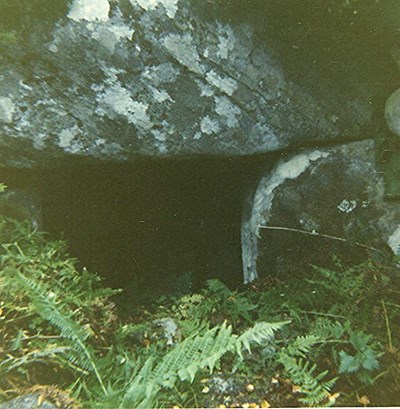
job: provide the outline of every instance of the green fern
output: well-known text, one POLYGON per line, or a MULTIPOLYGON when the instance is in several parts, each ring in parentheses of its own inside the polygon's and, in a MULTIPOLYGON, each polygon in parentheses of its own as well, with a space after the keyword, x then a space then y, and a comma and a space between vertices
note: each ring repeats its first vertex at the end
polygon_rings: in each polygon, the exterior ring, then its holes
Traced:
POLYGON ((283 365, 293 384, 300 387, 300 392, 304 395, 299 401, 311 406, 321 406, 321 404, 327 402, 331 389, 338 378, 334 378, 329 380, 324 380, 329 371, 326 371, 316 374, 316 365, 302 358, 297 359, 286 354, 281 354, 279 360, 283 365))
POLYGON ((304 336, 299 336, 294 339, 294 341, 289 344, 285 349, 285 353, 290 356, 301 357, 305 357, 307 353, 309 353, 314 345, 320 342, 320 337, 313 335, 308 335, 304 336))
POLYGON ((133 381, 123 398, 120 408, 140 408, 153 406, 157 394, 163 387, 172 388, 177 380, 193 382, 197 373, 207 367, 211 373, 224 354, 231 351, 235 351, 240 354, 243 347, 250 350, 250 343, 262 344, 269 342, 273 337, 274 332, 281 328, 286 322, 279 323, 258 323, 240 336, 233 334, 231 326, 225 323, 219 326, 207 330, 203 333, 192 336, 186 339, 165 356, 153 370, 153 359, 148 359, 140 372, 133 381))
POLYGON ((328 399, 330 391, 337 379, 324 380, 329 371, 324 371, 320 373, 316 373, 316 365, 307 360, 307 354, 314 349, 313 347, 320 342, 320 338, 312 334, 307 336, 298 336, 279 353, 278 360, 283 366, 285 371, 291 380, 293 384, 300 387, 300 391, 304 396, 298 400, 310 406, 319 406, 323 403, 329 402, 328 399))
POLYGON ((26 293, 30 300, 32 305, 36 311, 41 317, 49 322, 60 331, 60 334, 64 339, 72 341, 71 346, 75 354, 68 354, 68 358, 72 363, 77 364, 86 369, 90 369, 95 375, 104 393, 107 393, 104 383, 96 365, 94 355, 90 348, 85 342, 90 335, 77 321, 73 319, 71 314, 64 312, 61 307, 57 304, 56 300, 47 293, 45 288, 39 283, 31 279, 16 271, 14 279, 21 287, 25 289, 26 293))
POLYGON ((290 323, 290 321, 282 321, 284 322, 272 323, 268 323, 264 322, 256 323, 253 327, 249 329, 239 336, 238 341, 236 344, 237 348, 237 352, 240 357, 242 357, 241 352, 242 347, 251 353, 251 344, 265 345, 272 340, 276 331, 281 329, 286 324, 290 323))

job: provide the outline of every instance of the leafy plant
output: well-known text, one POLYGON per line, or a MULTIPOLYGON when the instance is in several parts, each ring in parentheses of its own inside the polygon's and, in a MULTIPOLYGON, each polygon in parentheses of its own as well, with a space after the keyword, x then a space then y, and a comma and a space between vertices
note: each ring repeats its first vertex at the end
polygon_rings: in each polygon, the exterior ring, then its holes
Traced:
POLYGON ((263 344, 271 340, 275 332, 287 323, 282 322, 273 324, 267 323, 259 323, 239 336, 232 334, 232 327, 225 323, 201 333, 187 338, 170 352, 153 368, 153 359, 149 358, 124 395, 120 408, 129 408, 134 407, 138 408, 153 407, 155 398, 161 387, 172 388, 177 380, 193 382, 197 373, 204 368, 208 367, 211 373, 224 354, 231 351, 236 351, 241 357, 241 351, 243 347, 250 351, 250 343, 263 344))
POLYGON ((378 358, 381 354, 377 350, 377 345, 372 343, 371 342, 371 335, 367 335, 360 331, 354 331, 349 328, 348 330, 349 334, 349 342, 353 350, 352 353, 341 350, 339 353, 340 364, 339 369, 339 373, 356 373, 357 377, 364 383, 369 384, 373 384, 373 378, 370 373, 379 368, 378 358))
MULTIPOLYGON (((211 280, 200 293, 168 298, 152 305, 130 306, 122 321, 111 298, 119 291, 102 288, 100 278, 84 269, 77 270, 75 261, 67 255, 65 242, 48 240, 45 235, 32 231, 30 224, 0 217, 0 385, 1 399, 5 400, 38 384, 55 383, 62 390, 70 389, 74 397, 88 407, 121 408, 154 406, 170 407, 177 403, 181 406, 217 406, 221 395, 201 392, 204 380, 229 374, 231 383, 253 380, 255 390, 266 391, 273 406, 313 406, 332 405, 341 391, 340 404, 355 404, 351 399, 370 385, 396 378, 399 359, 396 353, 400 331, 392 323, 400 318, 400 307, 396 299, 400 286, 389 274, 395 267, 377 265, 370 261, 358 266, 345 267, 337 261, 334 269, 315 267, 300 277, 282 277, 271 285, 260 282, 243 292, 233 291, 217 280, 211 280), (177 332, 167 337, 156 323, 169 321, 177 332), (275 376, 283 380, 281 387, 293 389, 276 392, 271 381, 275 376)), ((235 398, 243 404, 248 396, 240 388, 235 398)), ((260 405, 264 397, 253 392, 253 397, 258 396, 260 405)))

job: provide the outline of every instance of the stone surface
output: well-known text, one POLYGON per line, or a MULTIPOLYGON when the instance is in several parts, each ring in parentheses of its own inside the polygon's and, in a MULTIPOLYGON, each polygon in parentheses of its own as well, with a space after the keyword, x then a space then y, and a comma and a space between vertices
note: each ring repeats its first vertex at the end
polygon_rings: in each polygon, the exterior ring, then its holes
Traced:
POLYGON ((46 399, 39 404, 41 400, 41 394, 38 392, 34 393, 29 393, 25 395, 16 398, 4 403, 0 403, 0 409, 55 409, 59 406, 50 402, 46 399))
POLYGON ((337 140, 364 138, 374 114, 366 94, 345 93, 332 83, 322 81, 316 92, 310 93, 307 86, 291 81, 264 39, 260 40, 254 33, 254 27, 247 23, 218 21, 201 17, 193 3, 187 0, 137 0, 113 1, 73 0, 66 14, 57 24, 33 25, 24 43, 9 47, 0 62, 0 165, 12 167, 27 167, 73 156, 78 156, 125 161, 141 156, 244 155, 267 152, 337 140))
POLYGON ((388 128, 395 134, 400 137, 400 89, 398 89, 387 99, 385 106, 385 117, 388 128))
POLYGON ((400 205, 385 202, 382 177, 376 167, 373 141, 362 141, 335 147, 302 152, 282 159, 275 167, 273 171, 263 177, 251 198, 243 221, 242 234, 243 267, 246 282, 250 282, 259 276, 268 273, 275 274, 302 271, 311 264, 327 263, 332 255, 355 262, 365 258, 366 251, 374 255, 381 254, 376 250, 398 254, 400 249, 400 205))

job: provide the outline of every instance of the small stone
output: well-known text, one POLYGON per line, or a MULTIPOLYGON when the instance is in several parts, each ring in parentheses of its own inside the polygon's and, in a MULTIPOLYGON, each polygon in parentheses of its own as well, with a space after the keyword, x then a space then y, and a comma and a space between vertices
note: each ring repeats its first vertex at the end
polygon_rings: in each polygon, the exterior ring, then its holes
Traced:
POLYGON ((250 384, 246 385, 246 391, 249 392, 253 392, 255 388, 254 385, 250 384))

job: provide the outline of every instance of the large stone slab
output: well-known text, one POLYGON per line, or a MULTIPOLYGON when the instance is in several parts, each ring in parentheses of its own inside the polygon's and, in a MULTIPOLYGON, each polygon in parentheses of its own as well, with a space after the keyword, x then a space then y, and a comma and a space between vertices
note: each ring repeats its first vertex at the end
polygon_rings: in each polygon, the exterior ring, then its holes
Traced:
POLYGON ((255 191, 251 196, 242 226, 242 247, 243 265, 245 281, 249 282, 266 273, 281 273, 300 272, 312 264, 328 264, 333 254, 354 263, 365 258, 365 252, 374 255, 400 253, 400 205, 385 201, 382 176, 376 167, 373 141, 362 141, 329 148, 314 150, 306 150, 298 154, 285 156, 275 167, 273 171, 264 175, 255 191))
POLYGON ((207 19, 199 15, 195 6, 189 0, 73 0, 66 14, 54 25, 37 23, 25 28, 30 32, 23 40, 6 48, 0 59, 0 166, 27 167, 72 156, 85 156, 99 159, 130 160, 138 156, 247 155, 331 141, 364 138, 374 111, 365 95, 350 98, 329 81, 323 83, 324 98, 288 78, 265 40, 254 35, 254 27, 248 24, 207 19))

